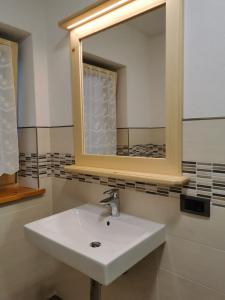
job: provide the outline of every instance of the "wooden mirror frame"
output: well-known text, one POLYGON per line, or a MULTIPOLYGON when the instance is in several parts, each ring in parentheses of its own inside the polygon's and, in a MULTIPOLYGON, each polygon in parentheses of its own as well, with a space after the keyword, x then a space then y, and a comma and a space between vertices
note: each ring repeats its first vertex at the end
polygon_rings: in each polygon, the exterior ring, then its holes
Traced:
POLYGON ((69 172, 111 177, 132 180, 170 185, 183 184, 187 179, 182 174, 182 130, 183 86, 183 0, 111 0, 107 1, 101 1, 101 4, 92 6, 87 9, 60 22, 60 26, 70 31, 71 48, 72 68, 72 87, 74 119, 74 132, 76 165, 68 166, 64 169, 69 172), (85 154, 84 150, 84 145, 83 84, 82 39, 123 22, 131 18, 162 6, 166 4, 166 158, 154 158, 121 156, 85 154))

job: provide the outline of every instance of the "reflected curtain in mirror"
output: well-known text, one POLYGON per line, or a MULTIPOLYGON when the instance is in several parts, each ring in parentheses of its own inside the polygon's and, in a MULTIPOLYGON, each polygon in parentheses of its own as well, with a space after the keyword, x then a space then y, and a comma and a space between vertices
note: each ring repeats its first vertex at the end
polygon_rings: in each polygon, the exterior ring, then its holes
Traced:
POLYGON ((16 101, 15 88, 13 74, 12 53, 10 47, 6 45, 0 44, 0 175, 5 174, 13 174, 19 170, 18 138, 17 133, 17 124, 16 101))
POLYGON ((116 105, 116 90, 117 74, 115 72, 88 64, 83 64, 84 74, 84 110, 85 144, 85 152, 88 154, 96 154, 115 155, 117 151, 116 105))

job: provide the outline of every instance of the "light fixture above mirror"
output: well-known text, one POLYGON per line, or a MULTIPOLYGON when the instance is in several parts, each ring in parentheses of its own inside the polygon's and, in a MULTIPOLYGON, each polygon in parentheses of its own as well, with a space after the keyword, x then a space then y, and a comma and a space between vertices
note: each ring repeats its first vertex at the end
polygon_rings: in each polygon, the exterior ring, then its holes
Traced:
POLYGON ((183 48, 183 1, 177 0, 143 0, 127 1, 104 1, 60 22, 60 26, 70 31, 71 43, 72 71, 72 81, 74 112, 75 154, 76 165, 67 167, 66 170, 70 172, 112 177, 171 185, 181 184, 188 180, 182 174, 181 166, 182 158, 182 118, 183 48), (117 97, 123 83, 127 83, 127 107, 133 113, 127 114, 129 120, 122 129, 128 129, 128 155, 119 155, 118 146, 125 132, 119 133, 122 112, 125 101, 125 88, 122 93, 124 97, 117 97), (164 41, 161 37, 161 44, 164 44, 164 49, 160 46, 162 54, 160 58, 160 71, 147 61, 157 61, 152 50, 155 46, 149 36, 153 36, 157 33, 152 20, 157 20, 160 29, 163 25, 159 23, 164 21, 164 41), (148 85, 154 87, 158 85, 159 87, 157 92, 150 91, 154 98, 152 109, 145 106, 142 111, 131 97, 139 87, 136 97, 140 107, 142 102, 138 94, 147 99, 148 85), (165 109, 160 111, 165 113, 164 122, 166 126, 157 126, 156 107, 160 101, 165 104, 165 109), (90 77, 92 77, 92 84, 98 84, 104 93, 104 97, 98 94, 95 98, 96 91, 90 87, 90 77), (103 141, 112 141, 113 146, 103 151, 96 146, 103 141), (101 118, 106 118, 106 114, 98 114, 100 105, 110 116, 108 124, 100 122, 101 118), (101 128, 110 128, 110 136, 104 135, 107 131, 99 135, 89 133, 101 128), (142 46, 142 39, 147 46, 137 53, 137 57, 131 57, 133 48, 142 46), (122 55, 122 44, 126 45, 126 37, 129 36, 130 44, 126 55, 122 55), (133 70, 126 60, 122 61, 122 56, 130 56, 130 60, 135 60, 136 69, 133 65, 133 70), (152 141, 161 141, 159 145, 162 152, 159 156, 155 155, 156 144, 152 141), (123 44, 114 33, 124 31, 124 40, 123 44), (141 64, 142 53, 149 54, 149 59, 146 55, 146 64, 141 64), (143 77, 146 83, 138 86, 138 78, 143 77), (117 57, 108 54, 116 49, 118 53, 117 57), (160 93, 164 95, 164 102, 157 98, 160 93), (151 128, 148 122, 148 112, 153 125, 151 128), (160 133, 165 140, 159 138, 159 128, 165 130, 160 133), (148 147, 147 151, 148 155, 143 152, 143 147, 148 147), (157 73, 161 74, 163 69, 165 73, 161 78, 157 73), (146 115, 147 123, 143 123, 144 115, 146 115), (130 27, 126 35, 124 29, 130 27), (133 85, 133 92, 128 89, 133 85), (93 140, 96 145, 89 143, 93 140), (152 70, 152 75, 147 71, 152 70), (90 88, 87 93, 88 83, 90 88), (108 81, 106 93, 106 81, 108 81), (133 100, 133 106, 129 105, 133 100), (152 110, 152 118, 150 114, 150 110, 152 110), (146 127, 139 124, 147 124, 146 127), (155 124, 153 121, 155 113, 155 124), (134 37, 138 35, 138 40, 134 37))
POLYGON ((114 10, 119 7, 123 5, 128 3, 135 0, 120 0, 118 1, 112 1, 105 6, 107 7, 103 7, 95 12, 94 11, 89 15, 85 17, 84 17, 80 20, 75 21, 75 22, 70 25, 67 26, 67 29, 70 30, 82 25, 86 23, 111 11, 114 10))

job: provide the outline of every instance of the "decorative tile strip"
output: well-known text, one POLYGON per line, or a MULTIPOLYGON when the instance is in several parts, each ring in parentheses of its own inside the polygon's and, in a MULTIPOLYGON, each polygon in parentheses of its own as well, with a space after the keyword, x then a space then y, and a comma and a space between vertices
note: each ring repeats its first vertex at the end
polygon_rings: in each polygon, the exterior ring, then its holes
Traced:
POLYGON ((166 145, 145 144, 138 144, 129 148, 127 145, 119 145, 117 148, 117 155, 124 156, 132 156, 147 157, 160 158, 164 158, 166 154, 166 145))
POLYGON ((18 175, 22 177, 26 177, 37 178, 38 176, 38 159, 36 153, 20 153, 19 158, 19 163, 20 169, 18 173, 18 175))
POLYGON ((160 186, 155 184, 131 181, 127 181, 110 177, 106 177, 94 176, 86 174, 71 174, 64 171, 64 166, 76 163, 73 155, 65 153, 48 153, 36 155, 35 153, 28 154, 20 153, 20 167, 19 176, 37 178, 37 176, 44 177, 51 177, 63 178, 69 180, 78 180, 82 182, 99 184, 122 189, 133 190, 155 195, 160 195, 168 197, 179 197, 181 193, 189 195, 197 196, 211 199, 215 203, 222 206, 225 202, 225 164, 207 163, 184 161, 183 164, 183 175, 189 177, 190 179, 188 183, 182 187, 178 186, 171 187, 165 186, 160 186))
POLYGON ((122 156, 129 156, 129 147, 126 145, 118 145, 117 148, 117 155, 122 156))
POLYGON ((54 177, 58 177, 67 179, 71 179, 71 174, 66 173, 64 170, 64 166, 69 165, 71 165, 75 163, 74 157, 70 154, 54 153, 52 155, 52 173, 54 177))
POLYGON ((212 198, 219 202, 220 200, 225 201, 225 164, 213 164, 212 169, 212 198))
POLYGON ((129 148, 129 156, 150 157, 157 158, 164 158, 166 154, 166 145, 145 144, 138 144, 140 145, 135 145, 129 148))
POLYGON ((38 161, 39 175, 41 178, 44 177, 51 177, 52 175, 52 155, 51 153, 47 153, 45 154, 39 154, 38 157, 38 161))

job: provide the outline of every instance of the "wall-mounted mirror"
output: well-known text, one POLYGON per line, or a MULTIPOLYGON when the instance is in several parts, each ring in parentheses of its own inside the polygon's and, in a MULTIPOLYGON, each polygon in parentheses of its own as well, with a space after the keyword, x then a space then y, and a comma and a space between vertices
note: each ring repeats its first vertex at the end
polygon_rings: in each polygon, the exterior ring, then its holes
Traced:
POLYGON ((183 0, 110 0, 104 1, 64 20, 59 25, 70 31, 71 41, 73 102, 74 106, 75 150, 75 165, 65 168, 70 172, 111 176, 119 178, 140 180, 172 185, 182 183, 187 180, 182 175, 181 165, 182 157, 182 132, 181 128, 182 112, 182 77, 183 55, 182 51, 183 29, 183 0))
POLYGON ((165 83, 165 66, 166 6, 164 5, 129 20, 88 37, 82 41, 83 47, 83 77, 84 99, 84 136, 86 154, 113 155, 162 158, 166 157, 166 147, 165 132, 166 122, 165 83))

